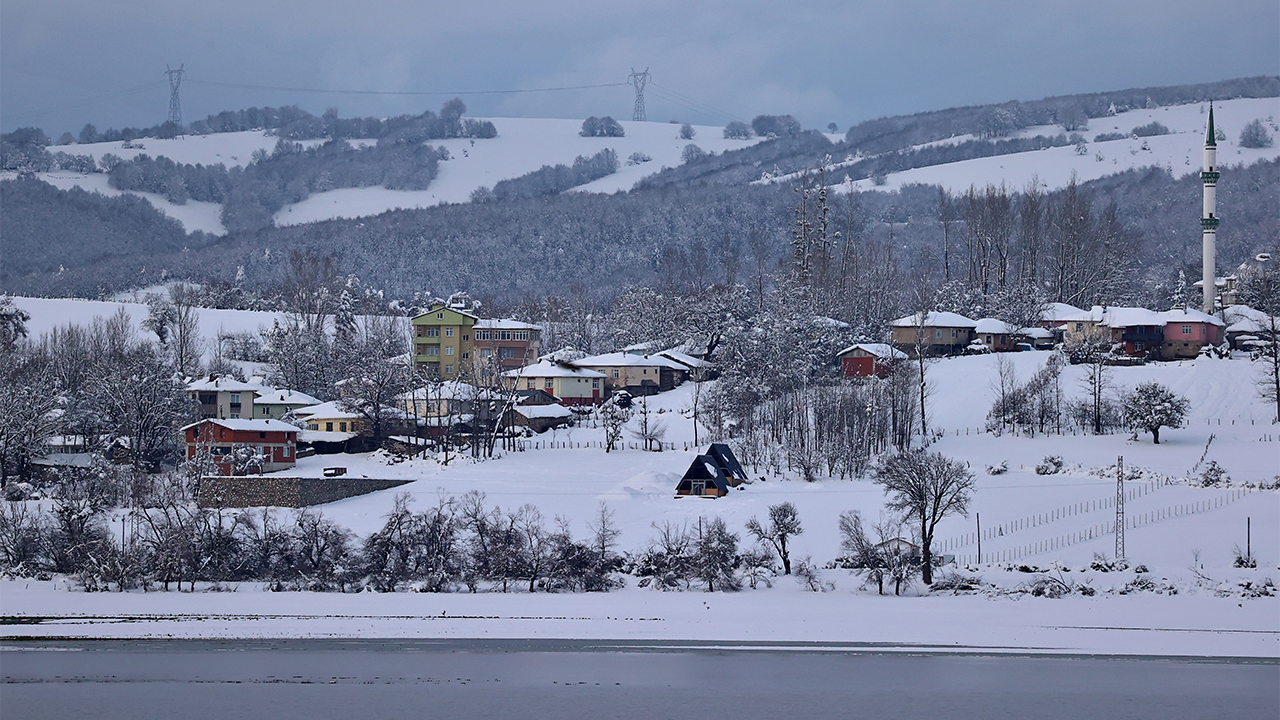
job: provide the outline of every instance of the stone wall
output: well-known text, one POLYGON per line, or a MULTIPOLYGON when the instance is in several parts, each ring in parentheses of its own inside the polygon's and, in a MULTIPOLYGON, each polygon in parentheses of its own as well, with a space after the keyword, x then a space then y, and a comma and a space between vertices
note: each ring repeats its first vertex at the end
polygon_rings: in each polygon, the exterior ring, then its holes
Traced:
POLYGON ((295 508, 322 504, 404 485, 411 481, 405 480, 357 478, 353 477, 311 478, 272 476, 242 476, 238 477, 206 476, 201 481, 199 503, 201 507, 218 507, 231 508, 265 506, 291 507, 295 508))

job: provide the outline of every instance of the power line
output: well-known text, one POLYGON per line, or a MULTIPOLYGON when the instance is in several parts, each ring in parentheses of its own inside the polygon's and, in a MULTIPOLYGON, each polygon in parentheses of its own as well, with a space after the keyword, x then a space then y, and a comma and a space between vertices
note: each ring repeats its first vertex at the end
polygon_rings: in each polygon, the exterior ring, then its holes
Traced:
POLYGON ((743 120, 735 114, 722 110, 704 102, 683 94, 671 88, 656 83, 652 83, 655 89, 664 94, 678 98, 693 105, 703 108, 702 112, 711 115, 717 115, 732 120, 743 120))
POLYGON ((690 103, 669 95, 663 93, 660 88, 654 88, 660 97, 673 104, 708 118, 715 122, 722 122, 737 119, 733 116, 725 114, 714 113, 690 103))
POLYGON ((210 86, 241 89, 329 94, 406 96, 441 96, 515 94, 577 90, 626 86, 628 83, 611 83, 571 86, 518 89, 494 90, 424 91, 394 91, 343 89, 308 88, 275 86, 267 86, 194 79, 187 79, 186 82, 210 86))

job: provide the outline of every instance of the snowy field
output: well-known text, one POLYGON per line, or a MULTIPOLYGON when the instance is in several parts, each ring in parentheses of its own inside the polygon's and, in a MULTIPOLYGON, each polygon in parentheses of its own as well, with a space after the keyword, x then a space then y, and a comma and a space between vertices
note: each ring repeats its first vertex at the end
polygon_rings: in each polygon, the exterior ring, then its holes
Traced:
MULTIPOLYGON (((993 396, 994 362, 991 355, 940 360, 930 367, 932 425, 945 433, 933 448, 970 464, 978 480, 969 518, 949 518, 939 526, 937 551, 954 555, 973 574, 1007 591, 1032 578, 1012 566, 1026 564, 1096 588, 1096 597, 960 596, 924 595, 914 586, 906 598, 878 597, 847 570, 824 570, 834 592, 806 593, 790 578, 776 578, 774 587, 735 594, 664 593, 632 586, 608 594, 340 595, 260 592, 258 585, 244 584, 234 593, 88 594, 62 591, 67 582, 6 581, 0 588, 6 615, 63 616, 71 619, 7 628, 6 635, 121 637, 547 637, 874 642, 910 649, 917 644, 1010 651, 1280 657, 1280 616, 1275 598, 1244 598, 1239 584, 1280 580, 1280 493, 1244 488, 1280 474, 1280 432, 1253 389, 1257 366, 1242 356, 1113 369, 1117 390, 1155 379, 1191 399, 1189 426, 1164 432, 1158 447, 1145 435, 998 437, 979 432, 993 396), (1118 593, 1137 574, 1087 569, 1095 554, 1112 556, 1115 482, 1090 472, 1114 464, 1118 455, 1139 478, 1128 485, 1126 556, 1166 592, 1118 593), (1203 454, 1226 468, 1233 486, 1206 490, 1184 482, 1203 454), (1248 523, 1257 570, 1231 568, 1233 546, 1245 545, 1248 523), (1067 466, 1059 475, 1039 476, 1031 469, 1048 454, 1061 455, 1067 466), (974 511, 980 514, 984 533, 982 563, 976 558, 974 511), (1007 460, 1009 472, 992 477, 983 468, 1007 460)), ((806 531, 793 542, 792 556, 825 563, 838 555, 837 515, 852 508, 875 520, 883 508, 883 494, 870 480, 827 480, 811 483, 770 475, 716 500, 672 497, 674 486, 692 458, 691 384, 651 399, 677 451, 603 453, 601 429, 582 427, 537 436, 535 447, 485 462, 418 460, 389 465, 383 455, 307 457, 292 474, 317 477, 325 466, 344 465, 351 475, 415 480, 407 486, 320 506, 326 516, 362 535, 379 528, 397 493, 408 492, 418 508, 477 489, 503 510, 534 503, 548 519, 562 514, 580 538, 601 501, 616 514, 621 550, 638 551, 653 537, 652 523, 689 523, 719 515, 739 534, 746 520, 785 500, 796 504, 806 531)), ((1045 361, 1047 352, 1009 354, 1024 379, 1045 361)), ((1082 395, 1079 368, 1067 367, 1063 385, 1069 397, 1082 395)))

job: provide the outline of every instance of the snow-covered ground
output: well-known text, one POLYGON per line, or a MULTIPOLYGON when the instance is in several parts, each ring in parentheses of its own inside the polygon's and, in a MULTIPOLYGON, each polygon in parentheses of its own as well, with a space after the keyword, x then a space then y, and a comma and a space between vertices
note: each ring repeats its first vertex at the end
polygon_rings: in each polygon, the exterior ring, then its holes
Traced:
MULTIPOLYGON (((233 594, 90 595, 53 589, 67 584, 12 581, 0 585, 6 615, 75 616, 80 619, 12 629, 9 634, 94 636, 529 637, 635 638, 920 643, 956 647, 1037 648, 1041 651, 1277 657, 1280 653, 1280 619, 1275 598, 1242 598, 1239 584, 1280 580, 1280 493, 1242 488, 1280 475, 1280 432, 1253 387, 1258 367, 1242 356, 1113 369, 1117 390, 1155 379, 1191 399, 1188 427, 1163 431, 1161 444, 1123 434, 1096 436, 998 437, 978 432, 992 399, 993 356, 942 359, 929 367, 931 424, 945 433, 933 448, 970 464, 978 479, 969 518, 948 518, 939 528, 937 550, 956 557, 983 580, 1008 591, 1032 577, 1011 567, 1025 563, 1094 587, 1098 596, 1062 598, 970 596, 876 597, 849 571, 825 570, 834 592, 805 593, 789 578, 777 578, 774 587, 736 594, 664 593, 636 587, 592 595, 331 595, 263 593, 250 584, 233 594), (1140 478, 1128 483, 1126 557, 1165 592, 1118 593, 1137 574, 1087 569, 1095 554, 1112 555, 1115 481, 1089 472, 1114 464, 1119 455, 1140 478), (1183 482, 1203 456, 1225 467, 1234 486, 1207 490, 1183 482), (1246 545, 1246 526, 1258 569, 1233 569, 1233 547, 1246 545), (1061 456, 1067 467, 1057 475, 1037 475, 1032 468, 1049 454, 1061 456), (980 514, 984 533, 982 563, 976 559, 975 514, 980 514), (1008 460, 1009 472, 993 477, 983 468, 1008 460), (135 618, 89 622, 81 616, 135 618)), ((580 537, 601 501, 615 513, 621 550, 639 550, 653 535, 653 523, 690 523, 719 515, 740 534, 747 519, 784 500, 797 504, 806 532, 793 540, 792 555, 824 563, 838 555, 838 514, 854 508, 874 520, 882 511, 884 495, 870 480, 798 481, 757 469, 752 476, 767 475, 719 500, 673 497, 672 490, 692 458, 691 384, 651 399, 677 450, 658 453, 631 449, 605 454, 600 428, 580 427, 537 436, 529 449, 480 463, 456 458, 446 466, 427 458, 393 464, 380 454, 306 457, 292 474, 317 477, 324 466, 343 465, 351 475, 415 480, 399 488, 331 503, 317 509, 361 536, 379 528, 397 493, 408 492, 417 508, 476 489, 508 511, 531 502, 548 518, 564 515, 580 537)), ((1009 354, 1024 379, 1046 360, 1047 352, 1009 354)), ((1081 396, 1079 368, 1067 367, 1063 384, 1068 396, 1081 396)))
MULTIPOLYGON (((130 194, 143 198, 165 215, 179 221, 187 232, 203 231, 215 235, 224 235, 226 231, 221 220, 221 204, 191 200, 181 205, 171 203, 163 195, 134 191, 124 191, 111 187, 106 174, 98 173, 87 174, 68 171, 58 171, 38 174, 39 178, 60 189, 67 190, 77 187, 89 192, 96 192, 109 197, 130 194)), ((5 177, 12 177, 12 173, 5 173, 5 177)))
MULTIPOLYGON (((141 296, 127 300, 96 301, 71 298, 39 298, 18 296, 13 298, 15 305, 29 313, 31 317, 27 324, 28 336, 34 340, 54 329, 68 324, 89 325, 96 318, 108 318, 123 308, 136 326, 146 319, 149 309, 141 296)), ((270 328, 274 321, 283 317, 282 313, 257 311, 198 308, 199 333, 207 338, 212 338, 220 332, 233 333, 249 332, 254 333, 270 328)))
MULTIPOLYGON (((860 190, 895 190, 912 183, 937 184, 959 193, 972 186, 1005 184, 1012 189, 1023 189, 1034 177, 1048 190, 1065 187, 1074 173, 1079 183, 1132 169, 1159 166, 1177 177, 1200 171, 1208 103, 1133 110, 1108 117, 1090 119, 1088 129, 1079 133, 1086 139, 1087 153, 1079 154, 1074 145, 975 159, 888 174, 886 185, 877 186, 867 178, 853 183, 860 190), (1134 128, 1156 121, 1168 127, 1171 134, 1141 138, 1127 137, 1134 128), (1127 138, 1094 143, 1092 139, 1102 133, 1123 133, 1127 138)), ((1218 142, 1218 161, 1224 168, 1280 157, 1280 142, 1268 148, 1252 149, 1239 147, 1239 134, 1244 125, 1259 118, 1274 137, 1277 133, 1271 123, 1280 123, 1280 98, 1243 98, 1215 103, 1215 125, 1226 133, 1226 139, 1218 142)), ((1064 132, 1059 126, 1034 126, 1015 132, 1010 138, 1054 136, 1064 132)), ((918 146, 923 147, 961 143, 975 138, 968 135, 918 146)), ((841 178, 841 167, 852 164, 852 159, 833 158, 833 177, 841 178)), ((778 176, 768 182, 787 182, 790 176, 778 176)), ((845 188, 843 181, 835 187, 845 188)))

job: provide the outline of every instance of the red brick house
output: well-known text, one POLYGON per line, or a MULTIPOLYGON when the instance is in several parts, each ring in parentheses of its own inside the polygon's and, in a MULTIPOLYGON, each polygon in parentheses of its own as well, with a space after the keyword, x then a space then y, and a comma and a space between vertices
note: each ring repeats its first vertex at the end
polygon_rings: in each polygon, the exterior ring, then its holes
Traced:
POLYGON ((893 362, 908 359, 907 354, 884 343, 859 343, 843 350, 837 355, 841 362, 841 369, 843 377, 868 377, 874 375, 878 377, 887 377, 893 362))
POLYGON ((296 446, 299 428, 277 420, 206 419, 181 428, 187 445, 186 457, 189 462, 204 450, 209 453, 214 474, 225 475, 272 472, 295 467, 296 460, 296 446), (247 459, 237 470, 237 451, 241 452, 247 459))

